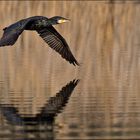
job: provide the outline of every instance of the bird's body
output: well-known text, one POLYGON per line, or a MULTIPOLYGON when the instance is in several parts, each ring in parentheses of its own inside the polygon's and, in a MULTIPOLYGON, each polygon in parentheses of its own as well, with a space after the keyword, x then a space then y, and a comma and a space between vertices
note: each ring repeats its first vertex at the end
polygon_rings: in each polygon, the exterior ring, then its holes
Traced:
POLYGON ((24 30, 37 30, 37 29, 46 27, 50 25, 52 25, 48 23, 48 18, 47 17, 39 16, 35 16, 31 17, 24 19, 18 21, 13 24, 12 24, 9 26, 4 28, 5 31, 7 29, 9 31, 14 30, 18 30, 24 28, 24 30))
MULTIPOLYGON (((31 17, 26 20, 30 20, 32 22, 26 26, 25 29, 26 30, 36 30, 41 29, 46 27, 51 26, 51 24, 48 19, 48 18, 41 16, 33 16, 35 17, 31 17)), ((23 25, 26 21, 25 19, 23 22, 23 25)))
POLYGON ((21 33, 25 30, 29 30, 33 31, 34 30, 38 32, 38 33, 49 46, 61 55, 61 56, 74 65, 79 65, 77 61, 72 54, 67 43, 64 38, 60 35, 52 25, 53 25, 65 22, 67 21, 67 19, 60 17, 57 16, 57 17, 48 18, 43 16, 33 16, 35 17, 31 17, 24 19, 23 19, 9 26, 4 28, 4 33, 0 41, 0 47, 4 46, 13 45, 16 41, 21 33))

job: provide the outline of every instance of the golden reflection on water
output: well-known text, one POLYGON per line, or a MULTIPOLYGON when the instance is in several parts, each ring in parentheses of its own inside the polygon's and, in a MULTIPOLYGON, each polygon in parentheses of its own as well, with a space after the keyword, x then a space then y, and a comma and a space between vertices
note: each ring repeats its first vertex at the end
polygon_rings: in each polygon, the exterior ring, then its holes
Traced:
MULTIPOLYGON (((3 115, 7 122, 4 126, 8 124, 13 126, 15 130, 16 131, 12 134, 10 135, 15 135, 14 138, 26 139, 30 139, 31 137, 31 132, 32 134, 34 139, 43 139, 41 138, 50 139, 54 139, 55 135, 54 130, 54 124, 56 116, 63 111, 63 109, 66 105, 67 104, 72 93, 74 89, 77 85, 79 81, 80 80, 74 80, 72 81, 71 81, 60 90, 54 97, 50 97, 46 104, 45 102, 44 105, 44 106, 40 108, 37 109, 40 111, 33 116, 32 112, 25 114, 24 111, 24 109, 22 113, 17 110, 19 109, 13 106, 15 105, 9 104, 0 104, 0 109, 1 115, 3 115), (45 134, 45 137, 42 135, 45 134), (19 128, 20 125, 20 130, 19 128)), ((5 136, 7 137, 6 133, 4 131, 3 135, 1 132, 0 134, 1 138, 5 136)), ((30 102, 29 99, 27 103, 30 102)), ((29 106, 30 110, 32 109, 29 106)))
MULTIPOLYGON (((20 19, 36 15, 41 15, 49 17, 56 15, 64 16, 71 19, 70 23, 55 26, 66 39, 74 55, 81 64, 81 67, 75 67, 64 60, 55 52, 49 48, 37 34, 36 32, 24 32, 13 47, 6 47, 0 48, 0 104, 10 107, 14 106, 18 110, 19 114, 30 115, 35 116, 44 105, 51 96, 55 96, 55 93, 60 90, 60 88, 72 79, 81 79, 79 84, 76 88, 69 101, 69 103, 61 114, 57 116, 54 128, 56 139, 67 139, 71 138, 75 139, 114 138, 140 138, 140 95, 139 93, 140 89, 139 85, 140 77, 140 51, 139 46, 140 42, 139 38, 140 34, 140 5, 133 2, 110 4, 106 2, 94 2, 90 1, 86 2, 74 1, 75 2, 67 1, 38 1, 24 1, 20 2, 16 1, 0 1, 1 21, 0 27, 1 31, 0 33, 2 36, 2 28, 20 19)), ((1 110, 0 119, 0 133, 1 139, 12 137, 18 140, 18 136, 10 134, 16 128, 11 125, 6 123, 6 119, 1 110), (7 134, 3 133, 4 128, 9 128, 7 134)), ((33 136, 31 132, 25 135, 29 135, 33 136)))

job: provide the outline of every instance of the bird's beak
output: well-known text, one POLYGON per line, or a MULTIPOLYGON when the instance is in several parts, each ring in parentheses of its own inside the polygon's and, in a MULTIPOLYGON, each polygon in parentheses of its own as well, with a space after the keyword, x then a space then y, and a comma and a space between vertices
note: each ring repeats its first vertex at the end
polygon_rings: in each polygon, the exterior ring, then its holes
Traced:
POLYGON ((57 21, 59 22, 57 23, 62 23, 69 22, 71 20, 69 19, 61 19, 57 21))

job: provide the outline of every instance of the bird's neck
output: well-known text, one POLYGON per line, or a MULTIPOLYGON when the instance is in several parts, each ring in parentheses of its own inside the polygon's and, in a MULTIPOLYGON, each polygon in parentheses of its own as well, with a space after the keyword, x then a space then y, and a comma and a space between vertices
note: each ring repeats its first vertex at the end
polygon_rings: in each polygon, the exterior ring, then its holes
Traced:
POLYGON ((50 25, 56 25, 57 24, 55 20, 52 18, 51 18, 47 20, 47 24, 50 25))
POLYGON ((38 20, 35 25, 36 27, 41 28, 46 27, 52 25, 50 20, 40 19, 42 20, 38 20))
POLYGON ((43 27, 49 26, 50 24, 48 21, 43 19, 44 20, 39 20, 37 24, 38 26, 43 27))

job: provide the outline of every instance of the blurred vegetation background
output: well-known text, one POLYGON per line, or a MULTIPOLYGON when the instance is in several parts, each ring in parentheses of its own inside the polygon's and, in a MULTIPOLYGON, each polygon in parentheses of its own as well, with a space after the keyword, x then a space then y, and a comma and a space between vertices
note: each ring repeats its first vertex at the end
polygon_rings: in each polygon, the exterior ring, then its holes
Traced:
MULTIPOLYGON (((59 15, 71 19, 71 22, 55 26, 58 31, 62 34, 67 41, 74 55, 82 66, 78 67, 74 67, 64 60, 50 48, 48 46, 35 32, 24 32, 13 47, 6 47, 0 48, 0 70, 1 92, 5 98, 10 99, 10 94, 14 92, 11 96, 19 97, 20 103, 24 103, 24 97, 33 96, 35 97, 33 103, 36 107, 36 102, 43 103, 44 97, 54 93, 60 89, 61 85, 65 85, 69 81, 74 78, 80 78, 82 82, 80 83, 79 88, 84 93, 83 101, 85 97, 90 97, 92 94, 87 92, 96 90, 103 91, 117 91, 118 94, 114 97, 120 96, 124 96, 124 90, 128 93, 126 100, 131 96, 139 97, 140 85, 139 87, 140 77, 140 5, 134 1, 123 2, 101 1, 102 2, 96 1, 0 1, 0 17, 1 21, 0 28, 0 36, 3 32, 2 29, 7 26, 21 19, 37 15, 49 17, 59 15)), ((107 95, 101 94, 97 96, 105 96, 107 95)))

